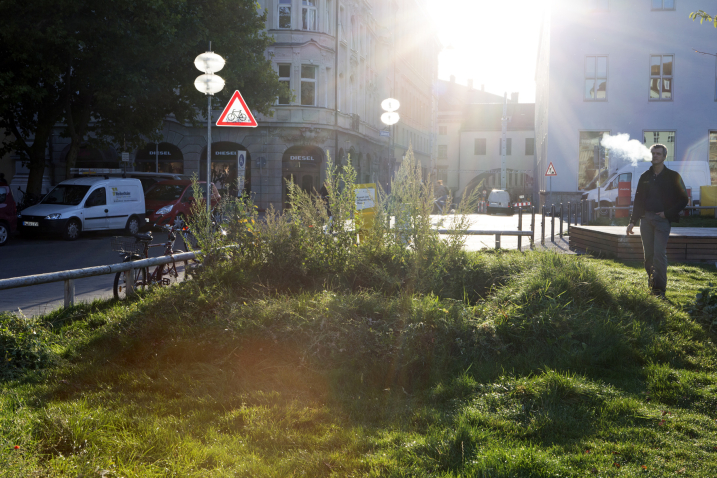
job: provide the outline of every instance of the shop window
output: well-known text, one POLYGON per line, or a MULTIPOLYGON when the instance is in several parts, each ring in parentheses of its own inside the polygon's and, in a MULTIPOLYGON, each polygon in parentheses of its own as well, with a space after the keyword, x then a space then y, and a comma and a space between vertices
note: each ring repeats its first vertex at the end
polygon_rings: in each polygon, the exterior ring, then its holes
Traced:
POLYGON ((301 70, 301 104, 305 106, 316 106, 317 87, 316 80, 316 67, 309 65, 302 65, 301 70))
MULTIPOLYGON (((595 162, 594 157, 594 147, 599 146, 604 134, 609 134, 609 131, 580 131, 579 148, 578 175, 578 188, 582 190, 592 189, 596 187, 598 176, 598 166, 595 162)), ((607 180, 606 165, 603 165, 603 171, 601 181, 607 180)))
POLYGON ((291 29, 291 0, 278 0, 278 29, 291 29))
POLYGON ((674 55, 651 55, 650 60, 650 81, 649 100, 654 101, 662 100, 665 101, 671 101, 673 97, 673 71, 674 55))
POLYGON ((643 140, 646 147, 649 148, 655 144, 661 144, 665 145, 668 151, 666 161, 674 161, 675 143, 675 131, 645 131, 643 140))

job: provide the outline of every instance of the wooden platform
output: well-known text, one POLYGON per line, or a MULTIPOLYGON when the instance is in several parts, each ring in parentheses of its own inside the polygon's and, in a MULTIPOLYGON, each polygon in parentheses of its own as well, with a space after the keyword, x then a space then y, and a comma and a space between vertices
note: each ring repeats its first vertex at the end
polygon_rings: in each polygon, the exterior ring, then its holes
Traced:
MULTIPOLYGON (((571 249, 601 254, 608 257, 629 261, 643 261, 644 259, 639 227, 634 228, 635 235, 626 236, 626 226, 570 226, 569 244, 571 249)), ((675 262, 697 262, 706 261, 713 262, 717 261, 717 228, 689 228, 673 227, 671 231, 667 246, 668 261, 675 262)))

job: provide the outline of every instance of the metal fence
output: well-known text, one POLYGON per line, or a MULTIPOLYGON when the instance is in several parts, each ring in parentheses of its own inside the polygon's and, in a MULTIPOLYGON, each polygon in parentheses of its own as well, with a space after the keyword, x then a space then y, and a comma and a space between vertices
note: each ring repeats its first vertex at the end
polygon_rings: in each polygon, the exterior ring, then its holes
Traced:
MULTIPOLYGON (((135 269, 195 259, 197 254, 192 251, 178 254, 108 265, 27 276, 5 279, 0 280, 0 290, 10 289, 64 281, 64 307, 75 305, 75 280, 83 278, 111 274, 115 274, 119 272, 129 271, 131 277, 135 269)), ((128 282, 127 286, 130 293, 133 285, 128 282)))

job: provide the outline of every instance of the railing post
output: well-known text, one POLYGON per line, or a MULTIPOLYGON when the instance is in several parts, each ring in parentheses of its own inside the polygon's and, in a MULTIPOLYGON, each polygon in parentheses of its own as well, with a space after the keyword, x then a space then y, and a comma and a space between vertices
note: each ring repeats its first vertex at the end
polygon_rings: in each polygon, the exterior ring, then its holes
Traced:
POLYGON ((541 244, 544 245, 545 243, 545 226, 546 216, 545 205, 543 205, 542 208, 542 213, 541 234, 541 244))
MULTIPOLYGON (((522 225, 522 207, 519 207, 518 210, 519 215, 518 230, 521 231, 523 230, 522 225)), ((522 252, 522 236, 518 236, 518 250, 522 252)))
POLYGON ((562 238, 563 236, 563 203, 560 203, 560 209, 559 232, 559 237, 562 238))
POLYGON ((551 206, 551 242, 556 242, 554 241, 555 223, 555 205, 554 202, 551 206))
POLYGON ((496 234, 495 237, 495 246, 496 250, 499 250, 501 247, 501 236, 500 234, 496 234))
POLYGON ((567 231, 568 235, 570 234, 571 220, 572 211, 571 206, 571 202, 568 202, 567 204, 568 208, 567 223, 567 231))
POLYGON ((531 223, 531 229, 532 233, 530 241, 531 241, 531 248, 534 247, 535 226, 535 206, 531 204, 531 214, 532 218, 531 223))
POLYGON ((66 308, 74 306, 75 300, 75 279, 66 279, 64 282, 64 307, 66 308))
POLYGON ((126 295, 129 296, 134 294, 134 270, 135 269, 131 268, 125 272, 125 279, 126 295))

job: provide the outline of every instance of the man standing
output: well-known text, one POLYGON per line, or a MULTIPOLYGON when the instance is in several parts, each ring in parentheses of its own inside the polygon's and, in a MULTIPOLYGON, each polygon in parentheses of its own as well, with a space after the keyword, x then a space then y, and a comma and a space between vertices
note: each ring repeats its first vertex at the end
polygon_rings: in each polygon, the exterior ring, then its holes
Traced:
POLYGON ((664 163, 667 153, 667 148, 661 144, 656 144, 651 147, 652 159, 652 167, 640 176, 634 200, 632 217, 626 231, 628 235, 633 234, 633 228, 637 221, 641 218, 640 231, 644 252, 644 262, 646 271, 648 275, 648 283, 653 294, 664 299, 667 282, 667 259, 666 248, 671 228, 671 222, 679 222, 679 213, 689 203, 684 183, 679 173, 665 167, 664 163))

